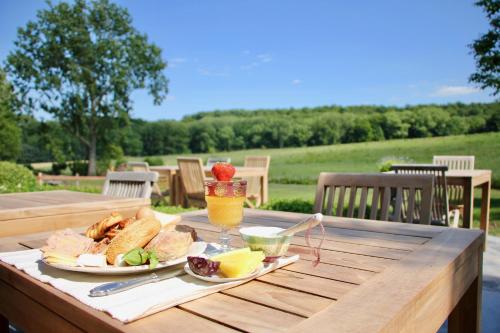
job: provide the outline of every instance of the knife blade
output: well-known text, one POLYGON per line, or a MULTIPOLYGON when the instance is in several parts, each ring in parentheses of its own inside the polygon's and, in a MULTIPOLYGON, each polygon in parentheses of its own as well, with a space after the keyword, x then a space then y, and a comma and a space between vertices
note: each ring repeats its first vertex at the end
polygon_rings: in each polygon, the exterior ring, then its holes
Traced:
POLYGON ((185 262, 184 263, 174 266, 166 272, 158 273, 153 273, 143 276, 123 281, 112 282, 103 284, 96 287, 90 290, 89 296, 94 297, 100 297, 114 294, 140 286, 145 284, 158 282, 167 279, 181 275, 185 274, 184 269, 185 262))
MULTIPOLYGON (((153 283, 185 274, 184 268, 185 262, 171 267, 168 271, 162 270, 162 273, 153 273, 128 280, 106 283, 98 286, 90 290, 89 296, 94 297, 100 297, 114 294, 150 283, 153 283)), ((217 248, 210 243, 206 243, 207 247, 205 249, 204 254, 209 257, 222 252, 221 249, 217 248)), ((198 241, 202 241, 202 239, 198 237, 198 241)))

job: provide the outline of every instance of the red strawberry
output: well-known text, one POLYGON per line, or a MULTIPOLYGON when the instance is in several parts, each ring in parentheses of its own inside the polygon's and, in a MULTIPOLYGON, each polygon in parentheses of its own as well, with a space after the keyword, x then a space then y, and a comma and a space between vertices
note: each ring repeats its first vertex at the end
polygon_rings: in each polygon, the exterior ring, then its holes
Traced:
POLYGON ((219 162, 215 164, 214 164, 211 170, 213 176, 219 181, 230 181, 234 175, 236 171, 233 165, 229 163, 219 162))

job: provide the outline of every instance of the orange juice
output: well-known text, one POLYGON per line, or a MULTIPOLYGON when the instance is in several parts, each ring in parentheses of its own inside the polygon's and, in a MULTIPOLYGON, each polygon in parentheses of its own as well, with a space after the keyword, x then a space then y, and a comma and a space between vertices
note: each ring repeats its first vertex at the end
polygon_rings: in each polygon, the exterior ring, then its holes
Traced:
POLYGON ((235 197, 226 197, 208 196, 204 196, 207 203, 208 216, 209 220, 212 224, 227 228, 231 228, 237 226, 241 223, 243 216, 243 204, 245 200, 245 196, 235 197))

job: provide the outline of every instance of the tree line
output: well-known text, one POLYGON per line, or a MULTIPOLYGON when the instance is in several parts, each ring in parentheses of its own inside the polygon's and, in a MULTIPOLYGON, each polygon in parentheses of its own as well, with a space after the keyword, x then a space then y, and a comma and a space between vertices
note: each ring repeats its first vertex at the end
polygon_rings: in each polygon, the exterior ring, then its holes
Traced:
MULTIPOLYGON (((474 104, 421 105, 401 107, 371 106, 354 106, 350 107, 330 106, 296 109, 258 110, 252 111, 238 110, 202 112, 187 116, 180 121, 170 120, 146 121, 139 119, 131 119, 120 124, 116 129, 112 128, 107 132, 105 140, 98 140, 98 155, 103 161, 124 156, 147 156, 190 153, 205 153, 257 148, 277 148, 310 146, 407 138, 413 138, 467 134, 494 131, 500 131, 500 103, 496 103, 474 104)), ((72 160, 85 159, 86 153, 85 148, 56 121, 39 121, 30 116, 24 116, 18 119, 18 125, 22 134, 22 145, 18 158, 18 162, 56 161, 61 162, 72 160)))

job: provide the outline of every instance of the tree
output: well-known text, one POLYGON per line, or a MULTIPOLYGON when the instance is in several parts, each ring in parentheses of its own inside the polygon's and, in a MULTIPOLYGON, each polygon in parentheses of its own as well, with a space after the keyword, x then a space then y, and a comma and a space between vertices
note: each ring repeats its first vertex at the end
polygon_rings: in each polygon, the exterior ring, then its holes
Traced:
POLYGON ((4 72, 0 70, 0 160, 16 160, 21 151, 21 132, 16 123, 13 110, 15 101, 11 86, 7 81, 4 72))
POLYGON ((473 51, 477 69, 476 73, 472 74, 469 79, 472 82, 479 84, 482 89, 487 88, 492 88, 494 97, 500 93, 500 0, 478 0, 475 5, 483 7, 490 24, 490 30, 470 45, 473 51))
POLYGON ((133 90, 146 88, 152 96, 155 104, 160 104, 166 98, 168 81, 163 72, 167 65, 161 58, 161 49, 148 41, 147 36, 138 32, 132 25, 132 20, 127 10, 106 0, 77 0, 71 3, 61 2, 55 5, 48 1, 48 9, 39 11, 36 20, 28 22, 25 27, 19 29, 14 51, 9 54, 6 66, 24 106, 23 110, 30 113, 41 109, 51 114, 57 119, 86 147, 89 164, 88 169, 90 176, 96 173, 97 148, 98 141, 102 147, 107 147, 107 133, 128 118, 131 107, 130 95, 133 90))

